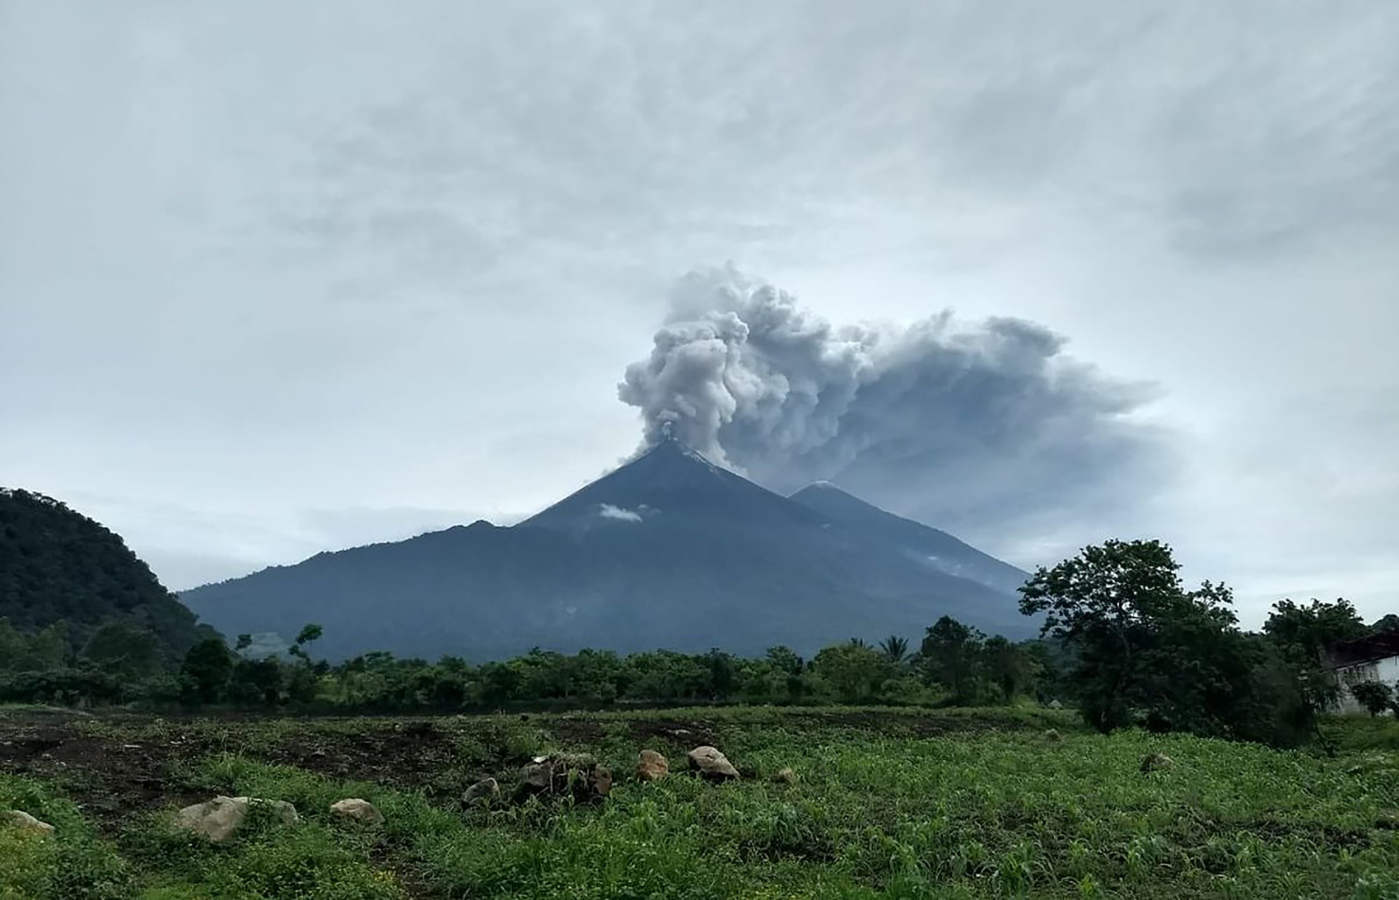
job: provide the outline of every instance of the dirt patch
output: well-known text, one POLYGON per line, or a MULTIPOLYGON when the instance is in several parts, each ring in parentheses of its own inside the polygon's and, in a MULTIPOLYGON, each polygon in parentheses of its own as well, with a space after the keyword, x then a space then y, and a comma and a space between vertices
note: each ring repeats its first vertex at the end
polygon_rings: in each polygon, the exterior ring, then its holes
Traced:
POLYGON ((456 763, 457 755, 451 736, 429 721, 393 722, 386 727, 357 732, 323 731, 311 726, 288 741, 239 748, 239 752, 260 761, 294 766, 339 779, 371 781, 394 787, 430 787, 441 773, 456 763))
POLYGON ((630 738, 640 746, 655 741, 671 742, 691 748, 703 745, 716 746, 720 740, 712 723, 694 720, 664 719, 641 719, 630 722, 630 738))
POLYGON ((253 731, 241 734, 237 724, 183 723, 164 726, 156 738, 133 729, 124 737, 120 725, 110 733, 90 734, 71 722, 21 722, 0 720, 0 772, 53 779, 105 830, 115 830, 126 818, 170 804, 183 805, 207 798, 207 791, 192 792, 172 773, 176 763, 194 761, 223 751, 237 752, 262 762, 290 765, 335 778, 371 781, 395 787, 421 788, 430 794, 450 792, 456 785, 441 783, 442 774, 456 762, 453 739, 430 722, 388 722, 358 732, 343 728, 322 729, 315 722, 294 730, 280 730, 270 736, 253 731))
POLYGON ((790 723, 815 729, 846 728, 893 736, 933 737, 956 734, 978 734, 1002 731, 1018 731, 1044 729, 1045 723, 1011 717, 997 718, 928 714, 915 711, 897 712, 866 710, 807 712, 792 709, 785 714, 790 723))
POLYGON ((105 829, 112 829, 121 820, 171 802, 193 802, 193 796, 169 781, 170 761, 178 756, 201 754, 209 749, 181 744, 139 743, 81 735, 71 724, 46 724, 24 727, 17 733, 0 722, 0 771, 57 780, 81 807, 105 829))
MULTIPOLYGON (((600 723, 595 719, 572 716, 561 716, 548 719, 541 717, 538 721, 562 742, 572 745, 594 745, 603 739, 604 731, 600 723)), ((522 716, 522 720, 529 722, 537 721, 527 716, 522 716)))

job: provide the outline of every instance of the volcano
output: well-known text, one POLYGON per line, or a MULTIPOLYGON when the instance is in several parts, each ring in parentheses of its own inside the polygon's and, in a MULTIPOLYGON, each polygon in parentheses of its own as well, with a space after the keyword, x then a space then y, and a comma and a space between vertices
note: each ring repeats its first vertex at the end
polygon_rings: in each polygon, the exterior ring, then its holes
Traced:
POLYGON ((205 621, 226 634, 274 632, 291 637, 308 621, 325 626, 318 650, 335 659, 375 650, 428 658, 450 653, 476 661, 508 657, 536 647, 568 652, 589 648, 626 652, 663 648, 695 653, 715 647, 746 656, 782 643, 804 654, 853 636, 873 640, 897 633, 917 643, 925 628, 943 614, 1008 638, 1030 636, 1034 624, 1019 615, 1015 590, 1027 574, 930 527, 892 515, 830 485, 814 485, 784 498, 714 463, 674 439, 669 439, 516 526, 500 527, 481 521, 401 541, 342 550, 184 592, 180 597, 205 621))

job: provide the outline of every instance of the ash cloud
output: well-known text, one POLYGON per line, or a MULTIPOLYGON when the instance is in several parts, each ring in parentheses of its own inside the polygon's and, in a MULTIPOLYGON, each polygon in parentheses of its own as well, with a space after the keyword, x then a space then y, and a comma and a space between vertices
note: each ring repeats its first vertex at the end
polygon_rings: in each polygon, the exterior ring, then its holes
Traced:
POLYGON ((984 540, 994 527, 1008 542, 1067 520, 1123 507, 1167 475, 1170 467, 1161 434, 1131 417, 1156 395, 1152 385, 1116 380, 1064 354, 1065 339, 1040 325, 1017 318, 992 318, 971 327, 956 322, 947 310, 906 327, 832 324, 802 308, 793 296, 731 267, 693 272, 676 285, 667 322, 657 331, 650 356, 627 367, 619 398, 641 410, 648 447, 668 431, 702 453, 781 493, 818 480, 829 480, 886 508, 984 540))

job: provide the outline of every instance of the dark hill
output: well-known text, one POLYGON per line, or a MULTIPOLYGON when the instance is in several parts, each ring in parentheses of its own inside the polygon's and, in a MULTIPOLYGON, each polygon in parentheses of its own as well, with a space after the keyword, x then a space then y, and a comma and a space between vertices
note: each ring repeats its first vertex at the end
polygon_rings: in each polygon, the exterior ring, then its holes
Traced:
POLYGON ((853 635, 876 640, 895 632, 916 640, 939 615, 948 614, 986 630, 1020 637, 1034 629, 1017 614, 1016 598, 1000 588, 939 570, 851 524, 761 488, 673 441, 667 441, 517 526, 503 529, 481 522, 397 542, 319 555, 304 562, 185 592, 189 605, 225 633, 276 631, 287 637, 307 621, 326 627, 317 649, 335 658, 383 648, 402 655, 460 654, 475 660, 506 657, 536 646, 568 652, 587 647, 628 651, 662 648, 699 652, 715 646, 737 653, 758 653, 778 643, 806 652, 853 635))
POLYGON ((157 635, 167 660, 177 659, 203 634, 193 614, 159 583, 150 570, 111 530, 55 500, 37 493, 0 488, 0 615, 22 632, 32 632, 64 619, 68 624, 72 647, 79 650, 97 628, 109 622, 127 622, 147 628, 157 635))

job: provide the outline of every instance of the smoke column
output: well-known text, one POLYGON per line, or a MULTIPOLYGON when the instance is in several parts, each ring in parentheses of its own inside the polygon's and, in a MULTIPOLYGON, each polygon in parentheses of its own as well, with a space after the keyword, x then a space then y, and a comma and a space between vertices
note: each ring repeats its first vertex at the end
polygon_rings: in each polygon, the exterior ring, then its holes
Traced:
POLYGON ((815 480, 829 480, 893 510, 952 525, 1104 502, 1124 479, 1160 472, 1159 435, 1129 419, 1155 392, 1148 386, 1114 380, 1062 354, 1065 340, 1037 323, 994 317, 974 327, 958 327, 947 311, 907 327, 835 326, 801 308, 793 296, 731 268, 691 272, 675 289, 666 323, 657 331, 650 356, 627 367, 619 398, 642 411, 645 444, 655 443, 667 429, 688 445, 776 490, 787 492, 815 480))

